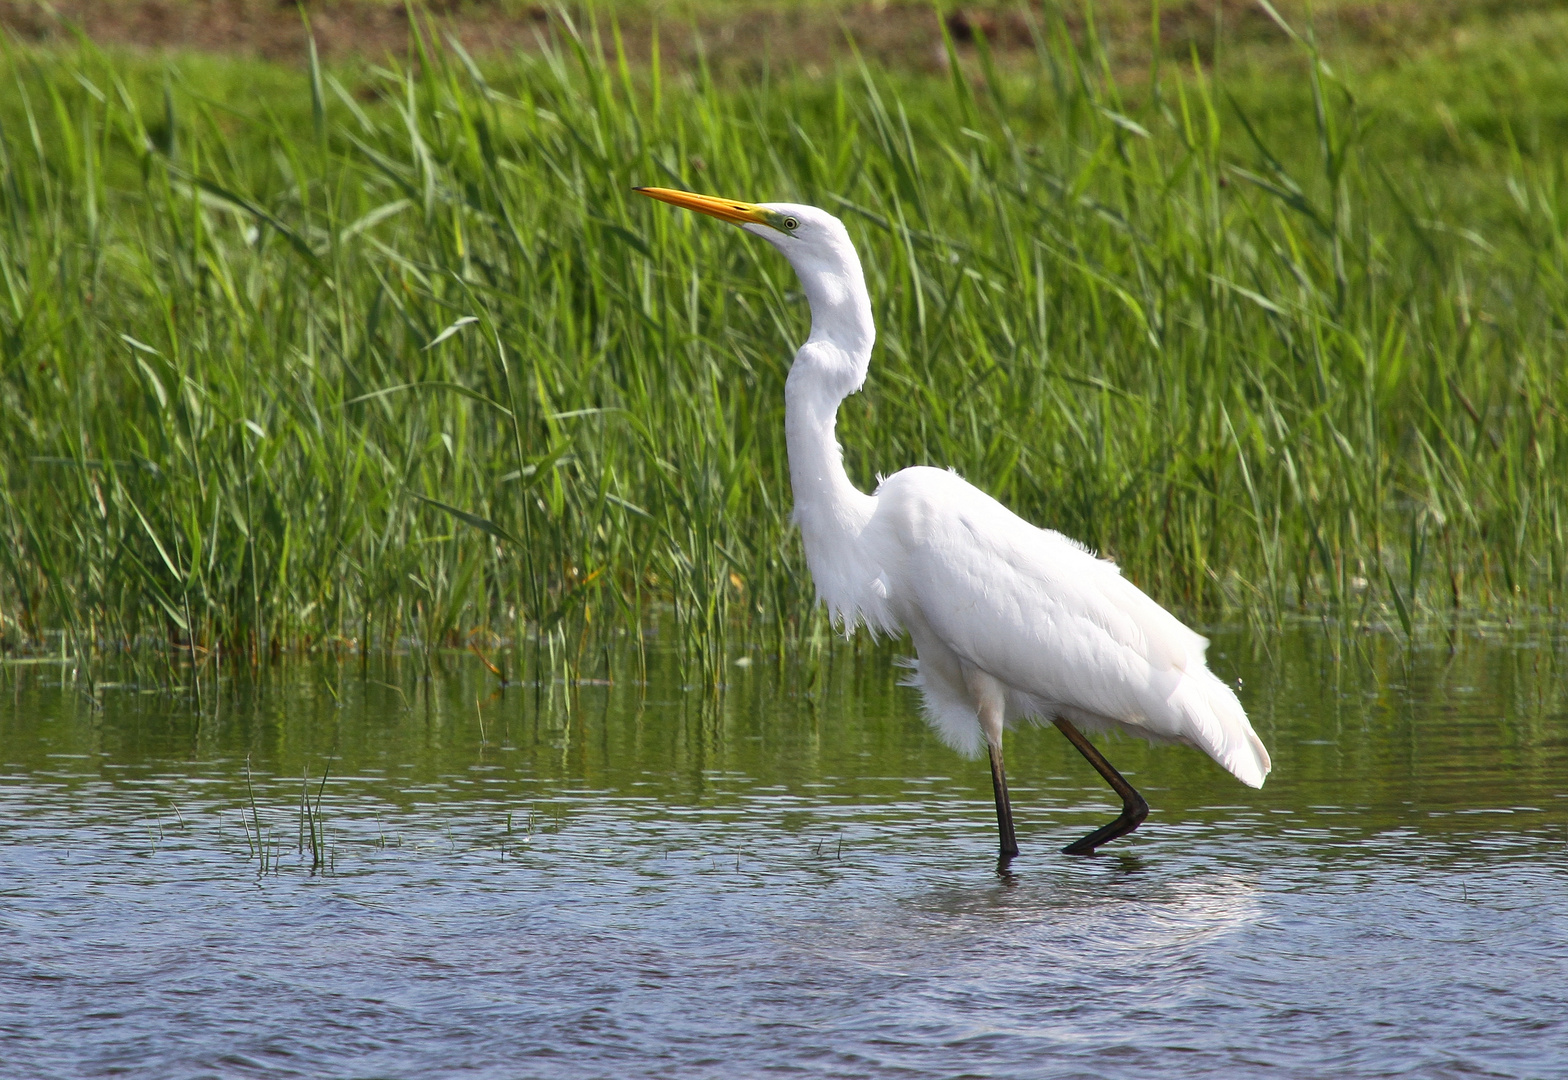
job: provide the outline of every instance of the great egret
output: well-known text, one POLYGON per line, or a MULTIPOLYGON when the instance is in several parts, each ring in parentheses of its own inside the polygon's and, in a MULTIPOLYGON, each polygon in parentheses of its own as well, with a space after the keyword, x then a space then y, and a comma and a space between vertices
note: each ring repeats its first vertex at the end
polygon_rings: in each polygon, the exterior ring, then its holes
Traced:
POLYGON ((949 470, 909 467, 882 480, 873 495, 862 493, 848 478, 835 437, 837 406, 864 383, 875 335, 871 307, 858 255, 841 220, 816 207, 779 203, 753 204, 661 188, 641 187, 644 195, 734 223, 778 248, 796 270, 809 303, 813 325, 787 376, 785 426, 795 512, 818 596, 848 630, 861 622, 881 632, 908 631, 918 654, 911 683, 922 690, 928 718, 945 742, 972 756, 984 740, 991 767, 1003 865, 1018 853, 1003 760, 1003 729, 1024 719, 1051 720, 1124 800, 1119 818, 1067 847, 1066 853, 1084 854, 1137 828, 1147 815, 1148 804, 1079 730, 1117 730, 1161 743, 1184 743, 1203 750, 1247 785, 1260 788, 1272 765, 1235 694, 1205 666, 1205 641, 1122 576, 1117 567, 1061 533, 1033 526, 949 470))

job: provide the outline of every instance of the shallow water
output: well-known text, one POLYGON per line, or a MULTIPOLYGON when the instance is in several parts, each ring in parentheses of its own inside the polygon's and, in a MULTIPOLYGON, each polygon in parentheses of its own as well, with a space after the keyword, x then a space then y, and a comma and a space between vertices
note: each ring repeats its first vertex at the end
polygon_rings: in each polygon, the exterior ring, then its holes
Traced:
POLYGON ((715 707, 656 652, 643 680, 629 651, 600 672, 613 685, 499 684, 476 660, 442 656, 430 680, 419 663, 296 665, 192 692, 131 683, 88 689, 58 665, 0 667, 0 1076, 744 1077, 1568 1076, 1568 644, 1563 635, 1468 628, 1406 652, 1400 640, 1299 628, 1268 641, 1217 631, 1210 659, 1241 691, 1276 764, 1267 787, 1253 793, 1191 750, 1101 740, 1154 807, 1140 831, 1087 860, 1057 850, 1115 813, 1109 791, 1053 730, 1017 732, 1008 752, 1023 855, 999 877, 987 770, 938 745, 881 649, 839 649, 824 663, 783 665, 756 653, 715 707), (316 868, 306 832, 320 805, 316 868))

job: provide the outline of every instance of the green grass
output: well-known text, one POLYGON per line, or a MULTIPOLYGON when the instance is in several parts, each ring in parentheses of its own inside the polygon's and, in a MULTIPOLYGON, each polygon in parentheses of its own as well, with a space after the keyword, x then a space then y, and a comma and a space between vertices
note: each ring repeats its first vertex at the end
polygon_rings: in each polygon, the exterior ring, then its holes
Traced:
POLYGON ((151 645, 253 658, 295 648, 427 648, 481 638, 531 639, 564 658, 669 606, 690 658, 716 672, 727 636, 821 632, 790 511, 781 421, 783 379, 807 318, 787 264, 736 230, 637 198, 642 182, 823 205, 844 216, 866 262, 880 333, 869 384, 840 414, 849 468, 862 484, 910 463, 949 464, 1023 514, 1113 554, 1137 583, 1189 617, 1278 620, 1296 609, 1398 626, 1451 608, 1536 611, 1562 602, 1568 457, 1563 123, 1562 24, 1544 18, 1530 49, 1506 38, 1368 79, 1359 98, 1300 55, 1291 69, 1211 76, 1169 64, 1119 89, 1095 52, 1042 25, 1038 66, 941 80, 848 67, 822 80, 780 73, 736 87, 627 70, 563 34, 559 51, 480 68, 430 44, 408 65, 291 72, 238 62, 10 52, 0 124, 0 633, 13 643, 63 627, 81 652, 151 645))

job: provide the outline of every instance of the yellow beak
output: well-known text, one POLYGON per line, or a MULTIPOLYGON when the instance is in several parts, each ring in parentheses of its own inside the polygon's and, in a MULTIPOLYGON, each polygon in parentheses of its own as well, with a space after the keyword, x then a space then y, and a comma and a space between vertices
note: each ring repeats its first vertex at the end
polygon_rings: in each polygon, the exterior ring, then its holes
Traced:
POLYGON ((636 187, 635 191, 656 199, 718 218, 736 224, 756 223, 772 226, 772 212, 753 204, 693 193, 655 187, 636 187))

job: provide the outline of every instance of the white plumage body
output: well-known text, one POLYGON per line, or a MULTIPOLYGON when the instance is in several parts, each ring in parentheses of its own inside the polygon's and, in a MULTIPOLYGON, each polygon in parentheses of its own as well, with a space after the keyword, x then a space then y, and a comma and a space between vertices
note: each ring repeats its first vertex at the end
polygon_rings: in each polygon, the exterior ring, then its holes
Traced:
POLYGON ((1060 716, 1090 730, 1115 729, 1157 742, 1185 743, 1204 751, 1250 786, 1261 787, 1270 762, 1233 691, 1209 671, 1203 658, 1206 642, 1122 576, 1118 568, 1060 533, 1033 526, 950 471, 922 467, 903 470, 880 483, 856 542, 858 582, 819 564, 835 562, 820 545, 807 542, 808 558, 823 601, 850 626, 861 620, 877 630, 909 632, 918 656, 910 683, 923 691, 928 717, 945 742, 971 756, 982 751, 983 734, 962 669, 966 664, 995 678, 1005 689, 1005 723, 1060 716))

